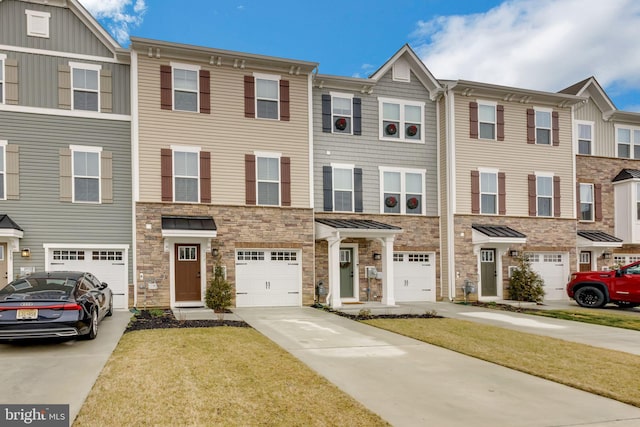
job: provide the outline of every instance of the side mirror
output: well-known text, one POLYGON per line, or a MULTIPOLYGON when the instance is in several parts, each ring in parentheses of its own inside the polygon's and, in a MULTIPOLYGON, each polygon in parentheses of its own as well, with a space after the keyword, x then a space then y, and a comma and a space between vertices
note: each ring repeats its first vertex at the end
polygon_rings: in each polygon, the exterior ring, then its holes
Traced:
POLYGON ((615 275, 615 277, 621 277, 622 275, 622 271, 621 269, 617 269, 615 275))

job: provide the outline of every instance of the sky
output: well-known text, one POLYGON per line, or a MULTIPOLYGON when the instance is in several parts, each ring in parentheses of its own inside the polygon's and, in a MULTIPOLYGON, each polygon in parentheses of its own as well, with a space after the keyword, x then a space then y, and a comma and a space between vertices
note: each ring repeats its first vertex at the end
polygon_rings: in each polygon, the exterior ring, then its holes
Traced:
POLYGON ((640 0, 327 0, 316 2, 292 0, 79 0, 123 47, 127 47, 129 35, 133 36, 320 63, 318 73, 355 77, 368 77, 405 44, 409 44, 437 79, 461 79, 538 90, 555 92, 594 75, 619 110, 640 112, 640 48, 636 45, 640 39, 640 0))

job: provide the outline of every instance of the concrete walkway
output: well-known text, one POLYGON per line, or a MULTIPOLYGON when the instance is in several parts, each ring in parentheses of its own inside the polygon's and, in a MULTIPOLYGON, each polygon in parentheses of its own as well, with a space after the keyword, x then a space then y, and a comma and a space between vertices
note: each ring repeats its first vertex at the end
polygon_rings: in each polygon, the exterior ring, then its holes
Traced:
POLYGON ((312 308, 235 308, 234 312, 256 329, 395 426, 583 426, 604 426, 627 427, 640 425, 640 409, 437 347, 312 308))

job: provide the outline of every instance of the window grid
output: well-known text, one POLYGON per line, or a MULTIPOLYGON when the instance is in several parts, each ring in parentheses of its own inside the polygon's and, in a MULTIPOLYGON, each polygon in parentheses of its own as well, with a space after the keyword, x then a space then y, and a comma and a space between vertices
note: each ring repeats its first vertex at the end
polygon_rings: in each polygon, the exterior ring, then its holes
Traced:
POLYGON ((640 128, 630 127, 618 127, 616 130, 617 157, 622 158, 640 159, 640 128))
POLYGON ((493 250, 481 250, 481 262, 486 263, 491 263, 495 261, 495 254, 493 250))
POLYGON ((100 153, 91 151, 72 150, 73 174, 73 198, 74 202, 87 202, 100 203, 100 153))
POLYGON ((269 205, 280 206, 280 159, 276 157, 256 157, 257 178, 256 183, 257 185, 258 205, 269 205))
POLYGON ((178 68, 173 68, 173 82, 174 110, 196 112, 198 111, 198 97, 199 90, 198 71, 178 68))
POLYGON ((551 144, 552 117, 552 115, 550 111, 535 110, 536 144, 547 145, 551 144))
POLYGON ((543 262, 548 263, 561 263, 563 258, 562 254, 544 254, 543 257, 543 262))
POLYGON ((423 206, 424 194, 424 171, 382 170, 382 212, 386 213, 407 214, 423 214, 424 210, 423 206))
POLYGON ((590 124, 586 124, 578 123, 578 154, 588 155, 592 155, 592 138, 593 126, 590 124))
POLYGON ((353 169, 349 168, 345 168, 333 167, 333 184, 334 210, 337 211, 353 212, 354 208, 354 184, 353 169))
POLYGON ((408 262, 417 262, 422 263, 429 262, 429 254, 410 253, 409 255, 408 253, 408 262))
POLYGON ((199 202, 200 193, 199 184, 199 153, 195 152, 177 151, 173 151, 174 183, 174 202, 190 202, 195 203, 199 202))
POLYGON ((479 139, 486 139, 495 140, 496 136, 496 106, 494 105, 478 103, 478 112, 479 134, 479 139))
POLYGON ((594 190, 593 184, 584 184, 580 183, 580 215, 579 219, 582 221, 594 221, 594 190))
POLYGON ((553 177, 547 176, 537 176, 536 182, 537 182, 536 188, 537 194, 537 216, 541 216, 548 217, 552 216, 553 212, 553 177))
POLYGON ((385 139, 414 142, 423 142, 424 112, 424 104, 398 100, 385 100, 381 99, 379 103, 380 117, 380 138, 385 139))
POLYGON ((271 254, 271 260, 274 261, 296 261, 297 259, 297 253, 292 251, 272 251, 271 254))
POLYGON ((123 251, 107 250, 103 250, 99 251, 92 251, 92 260, 105 261, 119 261, 123 260, 123 251))
POLYGON ((591 264, 591 253, 589 252, 580 252, 580 261, 578 261, 582 264, 591 264))
POLYGON ((179 247, 178 256, 178 260, 181 261, 197 261, 198 257, 197 254, 197 247, 195 246, 181 246, 179 247))
POLYGON ((394 253, 393 256, 393 261, 396 262, 403 262, 404 258, 404 254, 400 253, 394 253))
POLYGON ((332 132, 337 133, 352 134, 353 113, 352 107, 353 101, 351 98, 342 96, 334 95, 332 98, 332 132))
POLYGON ((539 254, 527 253, 525 253, 524 256, 525 260, 531 263, 535 263, 539 262, 540 259, 539 254))
POLYGON ((498 214, 498 174, 495 172, 480 172, 480 190, 481 212, 483 214, 498 214))
POLYGON ((263 251, 238 251, 237 254, 237 260, 240 261, 260 261, 264 260, 265 252, 263 251))
POLYGON ((262 77, 255 79, 256 101, 256 118, 275 119, 279 119, 279 80, 262 77))
POLYGON ((77 67, 71 67, 72 83, 73 109, 78 110, 99 111, 99 70, 77 67))
POLYGON ((85 260, 85 252, 76 250, 53 250, 53 260, 85 260))

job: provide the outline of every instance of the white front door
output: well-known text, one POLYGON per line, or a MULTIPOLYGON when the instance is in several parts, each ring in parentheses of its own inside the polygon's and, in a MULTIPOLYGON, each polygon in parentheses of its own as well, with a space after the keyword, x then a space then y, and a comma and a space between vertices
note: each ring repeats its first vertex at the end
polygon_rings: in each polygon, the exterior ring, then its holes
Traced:
POLYGON ((544 287, 545 293, 544 300, 564 300, 568 298, 565 290, 569 272, 569 254, 557 252, 534 252, 525 254, 531 263, 532 269, 538 273, 544 281, 544 287))
POLYGON ((395 300, 400 302, 419 301, 436 301, 435 257, 435 252, 397 252, 393 254, 394 264, 394 292, 395 300))
POLYGON ((269 250, 261 249, 245 249, 236 251, 236 307, 276 306, 301 306, 301 251, 274 249, 269 250))

